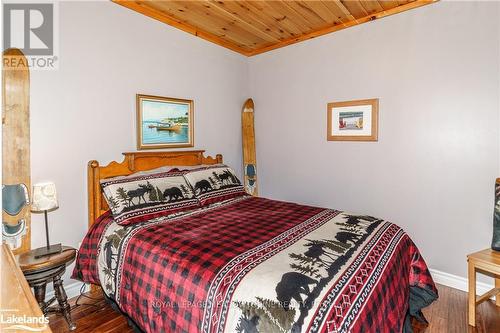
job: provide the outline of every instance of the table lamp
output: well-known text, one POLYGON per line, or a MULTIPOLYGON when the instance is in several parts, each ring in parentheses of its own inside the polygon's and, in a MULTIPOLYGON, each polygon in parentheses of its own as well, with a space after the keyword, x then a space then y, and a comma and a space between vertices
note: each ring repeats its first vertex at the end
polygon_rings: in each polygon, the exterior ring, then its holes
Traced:
POLYGON ((58 204, 55 184, 51 182, 46 182, 44 183, 39 183, 34 185, 33 189, 31 211, 35 213, 44 213, 45 220, 46 242, 46 247, 39 248, 34 250, 35 258, 38 258, 61 252, 61 244, 51 245, 49 240, 48 221, 48 211, 54 210, 58 208, 58 204))

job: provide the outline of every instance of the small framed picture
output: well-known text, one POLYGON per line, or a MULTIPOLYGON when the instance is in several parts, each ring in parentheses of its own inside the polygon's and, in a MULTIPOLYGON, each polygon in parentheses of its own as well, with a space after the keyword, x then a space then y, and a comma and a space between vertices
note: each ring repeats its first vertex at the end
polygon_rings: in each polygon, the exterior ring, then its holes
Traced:
POLYGON ((378 99, 367 99, 365 100, 360 100, 328 103, 327 110, 327 141, 378 141, 378 99))
POLYGON ((194 105, 192 100, 136 94, 137 106, 137 146, 138 150, 145 149, 174 148, 194 146, 194 125, 193 121, 194 105))

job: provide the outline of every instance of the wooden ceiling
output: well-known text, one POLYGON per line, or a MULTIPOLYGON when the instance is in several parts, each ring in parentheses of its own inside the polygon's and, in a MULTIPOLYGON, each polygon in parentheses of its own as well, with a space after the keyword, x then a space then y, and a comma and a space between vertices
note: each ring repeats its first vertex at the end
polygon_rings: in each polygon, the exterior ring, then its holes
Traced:
POLYGON ((234 0, 215 1, 211 0, 187 0, 182 1, 158 0, 135 1, 125 0, 112 0, 116 3, 202 38, 247 56, 251 56, 370 21, 432 3, 438 0, 384 0, 374 1, 352 0, 305 0, 301 1, 283 0, 248 0, 244 1, 234 0))

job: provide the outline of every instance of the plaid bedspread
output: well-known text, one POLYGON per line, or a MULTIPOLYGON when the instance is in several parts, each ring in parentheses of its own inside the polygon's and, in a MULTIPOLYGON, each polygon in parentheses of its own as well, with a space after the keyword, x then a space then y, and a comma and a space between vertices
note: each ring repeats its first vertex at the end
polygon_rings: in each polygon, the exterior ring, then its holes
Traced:
MULTIPOLYGON (((410 308, 411 296, 421 291, 431 296, 429 302, 437 297, 437 291, 425 263, 416 247, 405 232, 394 224, 372 217, 260 198, 244 197, 176 216, 161 217, 123 228, 112 221, 110 214, 103 215, 91 228, 81 245, 73 275, 82 281, 101 285, 106 294, 145 332, 403 332, 410 308)), ((420 308, 412 309, 412 314, 419 314, 420 308)))

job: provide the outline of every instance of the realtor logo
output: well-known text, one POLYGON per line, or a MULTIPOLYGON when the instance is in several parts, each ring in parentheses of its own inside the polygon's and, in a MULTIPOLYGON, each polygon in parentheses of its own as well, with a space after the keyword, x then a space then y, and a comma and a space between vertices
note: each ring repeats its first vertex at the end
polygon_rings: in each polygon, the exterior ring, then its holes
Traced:
POLYGON ((54 12, 52 3, 35 3, 31 4, 21 3, 22 4, 4 4, 3 12, 4 32, 4 49, 13 48, 18 48, 26 55, 53 55, 54 45, 54 12))
POLYGON ((26 58, 28 65, 31 69, 54 69, 56 60, 57 35, 56 22, 56 4, 48 2, 36 2, 30 3, 17 1, 16 3, 3 3, 3 49, 16 48, 22 51, 26 58))

